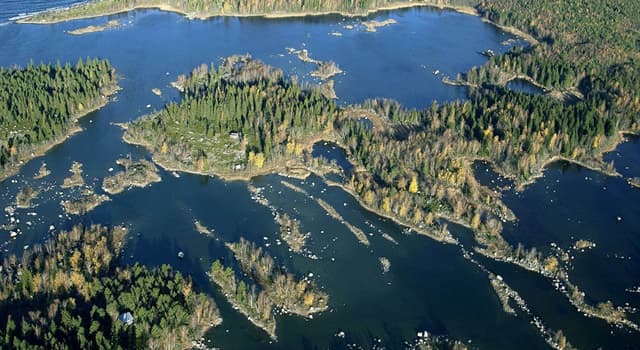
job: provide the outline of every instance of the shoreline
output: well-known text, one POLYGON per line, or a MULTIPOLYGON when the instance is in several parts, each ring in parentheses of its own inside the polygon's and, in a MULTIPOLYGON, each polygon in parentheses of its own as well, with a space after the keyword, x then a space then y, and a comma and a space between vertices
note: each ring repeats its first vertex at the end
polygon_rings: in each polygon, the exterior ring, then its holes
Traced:
POLYGON ((449 5, 436 3, 432 1, 416 2, 409 1, 381 6, 358 13, 334 10, 314 12, 309 11, 297 12, 267 13, 244 14, 240 13, 225 13, 221 12, 206 14, 200 14, 190 13, 169 4, 147 5, 136 5, 117 10, 107 11, 97 14, 72 16, 68 18, 56 20, 34 20, 33 17, 44 14, 55 12, 61 12, 69 9, 57 10, 53 9, 18 19, 14 22, 20 24, 37 24, 35 25, 54 24, 83 19, 89 19, 125 13, 137 10, 153 9, 182 15, 191 20, 195 19, 204 20, 220 17, 235 17, 239 18, 260 17, 267 19, 278 19, 312 17, 334 15, 338 15, 349 18, 364 18, 381 12, 422 7, 429 7, 441 10, 448 10, 459 13, 473 16, 480 17, 483 22, 490 24, 506 32, 521 38, 533 45, 538 45, 539 41, 529 34, 517 28, 508 26, 502 25, 483 17, 475 7, 469 6, 449 5))
MULTIPOLYGON (((443 10, 452 10, 460 13, 477 16, 480 15, 474 7, 437 4, 430 1, 418 2, 413 2, 412 1, 385 5, 359 12, 349 12, 336 10, 292 12, 270 12, 245 14, 239 13, 224 13, 224 12, 201 14, 186 12, 186 11, 168 4, 159 4, 155 5, 143 4, 131 6, 120 9, 107 11, 97 14, 78 15, 63 19, 55 19, 43 20, 33 19, 31 18, 57 12, 62 13, 72 8, 62 9, 52 9, 15 20, 16 23, 23 24, 53 24, 84 19, 89 19, 114 15, 139 10, 152 9, 179 14, 184 16, 189 19, 194 19, 205 20, 218 17, 236 17, 240 18, 255 17, 260 17, 268 19, 277 19, 311 17, 334 15, 338 15, 349 18, 363 18, 381 12, 420 7, 431 7, 443 10)), ((81 7, 87 4, 83 3, 76 6, 81 7)), ((487 20, 486 22, 494 23, 487 20)))
MULTIPOLYGON (((363 209, 389 220, 399 225, 410 229, 418 233, 418 234, 426 236, 438 242, 450 244, 458 244, 457 240, 451 236, 449 237, 439 237, 432 234, 423 228, 414 227, 416 225, 409 224, 400 219, 388 214, 382 212, 369 206, 360 199, 358 195, 344 185, 327 179, 323 177, 324 181, 331 187, 338 187, 347 193, 355 199, 363 209)), ((444 218, 444 219, 452 222, 454 221, 444 218)))
POLYGON ((259 321, 250 316, 248 312, 242 307, 238 303, 235 298, 225 291, 222 284, 210 272, 206 272, 207 277, 209 277, 210 281, 214 283, 215 285, 223 295, 228 303, 231 304, 233 309, 238 312, 245 316, 248 321, 257 327, 265 331, 269 336, 272 340, 277 341, 276 329, 277 325, 274 318, 274 322, 272 328, 266 324, 259 321))
POLYGON ((0 182, 2 182, 18 173, 22 167, 32 160, 45 155, 50 150, 56 146, 61 144, 77 133, 83 131, 83 128, 78 125, 77 124, 79 120, 96 111, 106 106, 109 101, 109 97, 115 94, 120 90, 119 86, 115 86, 112 90, 109 90, 107 94, 102 96, 101 101, 92 107, 73 117, 70 122, 70 129, 65 133, 59 137, 45 144, 39 146, 28 155, 19 158, 18 164, 7 168, 0 173, 0 182))

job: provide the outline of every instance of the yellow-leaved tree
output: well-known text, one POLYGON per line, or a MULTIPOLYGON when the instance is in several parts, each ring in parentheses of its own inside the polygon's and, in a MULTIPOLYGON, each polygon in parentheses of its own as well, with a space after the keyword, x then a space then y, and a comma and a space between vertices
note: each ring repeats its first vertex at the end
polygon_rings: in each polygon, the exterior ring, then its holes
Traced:
POLYGON ((419 189, 418 183, 417 176, 414 175, 412 178, 411 182, 410 182, 408 191, 411 193, 417 193, 419 189))
POLYGON ((265 160, 265 157, 263 153, 257 153, 255 156, 254 160, 255 166, 259 169, 263 168, 265 160))

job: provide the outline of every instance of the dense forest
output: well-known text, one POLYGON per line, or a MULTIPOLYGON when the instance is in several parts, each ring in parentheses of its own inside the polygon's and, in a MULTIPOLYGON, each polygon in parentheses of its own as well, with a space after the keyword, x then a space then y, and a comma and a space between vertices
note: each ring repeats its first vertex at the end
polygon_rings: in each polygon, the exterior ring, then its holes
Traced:
POLYGON ((257 171, 280 164, 291 156, 302 152, 302 143, 308 142, 310 138, 332 127, 336 114, 336 105, 316 90, 306 90, 284 78, 282 72, 267 66, 247 56, 232 56, 217 68, 203 65, 194 70, 189 77, 180 77, 177 83, 183 91, 184 97, 181 102, 168 104, 161 112, 138 120, 128 125, 125 137, 127 141, 148 146, 154 153, 154 159, 167 167, 209 173, 225 174, 240 171, 257 171))
POLYGON ((12 255, 4 259, 0 275, 0 348, 27 349, 87 349, 186 348, 207 329, 221 322, 216 304, 205 295, 194 291, 191 280, 165 265, 159 268, 149 269, 137 264, 130 267, 118 266, 118 259, 127 231, 124 227, 107 228, 95 225, 88 227, 79 226, 24 251, 21 258, 12 255), (128 312, 133 318, 127 320, 128 312))
POLYGON ((116 86, 116 73, 107 60, 88 59, 84 62, 81 58, 76 65, 46 64, 35 65, 31 63, 25 68, 0 68, 0 178, 23 161, 65 137, 73 130, 76 119, 106 102, 105 97, 115 92, 116 86))
POLYGON ((474 0, 431 0, 420 2, 415 2, 404 0, 273 0, 266 1, 252 0, 99 0, 89 2, 60 11, 50 11, 30 16, 22 21, 36 23, 46 23, 63 21, 76 18, 91 17, 126 11, 136 8, 151 8, 155 7, 171 11, 183 13, 191 17, 204 18, 220 15, 276 15, 335 12, 354 14, 364 14, 381 7, 399 5, 415 5, 415 3, 429 4, 439 6, 471 6, 475 4, 474 0))

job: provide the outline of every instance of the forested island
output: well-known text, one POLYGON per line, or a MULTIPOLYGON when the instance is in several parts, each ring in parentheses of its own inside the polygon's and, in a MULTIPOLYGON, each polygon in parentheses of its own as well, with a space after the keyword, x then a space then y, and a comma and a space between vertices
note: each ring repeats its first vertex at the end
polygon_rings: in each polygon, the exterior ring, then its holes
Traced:
POLYGON ((4 179, 15 173, 24 162, 43 153, 54 145, 62 141, 79 129, 75 123, 77 119, 102 106, 107 102, 107 97, 115 93, 118 88, 115 71, 107 60, 91 59, 84 61, 80 59, 76 65, 46 64, 35 65, 31 63, 25 68, 0 68, 0 164, 0 179, 4 179))
POLYGON ((348 1, 328 0, 302 1, 279 0, 273 1, 244 0, 236 1, 214 0, 98 0, 88 2, 62 9, 56 9, 34 14, 18 21, 22 23, 53 23, 82 18, 88 18, 131 11, 135 9, 155 8, 165 11, 180 13, 190 18, 204 19, 216 16, 248 16, 287 17, 338 13, 344 15, 351 15, 364 16, 376 11, 428 5, 458 9, 465 12, 474 12, 472 6, 476 3, 472 0, 430 0, 422 1, 400 0, 360 0, 348 1))
POLYGON ((310 281, 305 278, 299 279, 277 267, 272 257, 266 251, 241 237, 239 242, 227 244, 228 248, 233 252, 236 260, 242 269, 256 284, 249 283, 237 278, 235 273, 231 266, 225 267, 218 259, 213 263, 209 272, 210 277, 222 290, 230 301, 255 324, 275 338, 276 323, 273 313, 274 307, 284 312, 305 316, 326 310, 328 306, 328 295, 320 290, 310 281))
POLYGON ((0 347, 18 349, 44 348, 57 349, 90 348, 103 349, 158 348, 187 348, 209 328, 221 322, 216 304, 208 297, 193 290, 192 281, 167 265, 152 269, 136 264, 132 266, 121 266, 118 261, 128 229, 121 227, 108 228, 94 224, 94 226, 77 226, 25 251, 19 259, 14 254, 4 259, 0 273, 0 338, 0 347))

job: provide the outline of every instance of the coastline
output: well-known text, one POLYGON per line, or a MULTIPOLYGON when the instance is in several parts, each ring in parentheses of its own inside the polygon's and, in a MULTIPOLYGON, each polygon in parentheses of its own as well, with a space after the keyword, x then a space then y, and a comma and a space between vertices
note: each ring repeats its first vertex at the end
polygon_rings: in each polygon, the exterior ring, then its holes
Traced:
POLYGON ((120 88, 117 86, 109 90, 106 95, 102 95, 101 101, 85 111, 73 117, 70 123, 70 127, 68 131, 59 137, 45 144, 39 146, 28 155, 19 157, 18 164, 5 169, 5 170, 0 173, 0 182, 4 181, 8 178, 17 174, 22 167, 32 160, 46 154, 49 150, 58 145, 61 144, 77 133, 84 131, 81 127, 77 125, 77 122, 84 117, 102 108, 108 104, 110 96, 114 95, 120 88))
POLYGON ((274 318, 274 325, 270 326, 259 321, 250 316, 248 312, 244 308, 239 306, 235 298, 225 291, 221 282, 217 279, 209 272, 206 272, 207 277, 212 281, 223 295, 228 302, 232 305, 234 310, 239 312, 246 317, 246 319, 259 328, 265 331, 269 335, 272 340, 277 341, 276 330, 276 323, 274 318))
MULTIPOLYGON (((61 13, 69 9, 58 10, 54 9, 35 14, 16 20, 16 23, 23 24, 53 24, 83 19, 88 19, 101 17, 130 12, 136 10, 153 9, 180 14, 190 19, 197 19, 204 20, 219 17, 237 17, 241 18, 250 17, 261 17, 269 19, 297 18, 304 17, 311 17, 333 15, 338 15, 350 18, 359 18, 366 17, 379 12, 388 11, 418 7, 431 7, 443 10, 451 10, 470 15, 479 16, 478 11, 474 7, 438 4, 430 1, 416 2, 408 1, 385 5, 359 12, 351 12, 335 10, 320 11, 284 12, 269 12, 245 14, 241 13, 227 13, 221 12, 201 14, 186 12, 186 11, 168 4, 158 4, 154 5, 144 4, 135 5, 120 9, 102 12, 98 14, 92 14, 72 16, 62 19, 37 20, 31 18, 45 14, 59 12, 61 13)), ((82 4, 77 6, 78 8, 86 4, 82 4)))
MULTIPOLYGON (((137 10, 152 9, 179 14, 184 16, 188 19, 194 19, 205 20, 218 17, 236 17, 240 18, 255 17, 260 17, 268 19, 280 19, 291 18, 314 17, 332 15, 338 15, 350 18, 363 18, 380 12, 421 7, 429 7, 441 10, 449 10, 463 14, 480 17, 481 15, 475 7, 442 4, 432 1, 414 2, 409 1, 392 4, 384 5, 358 13, 334 10, 313 12, 309 11, 298 12, 264 13, 245 14, 239 13, 226 13, 222 12, 202 14, 190 13, 169 4, 146 5, 142 4, 127 7, 122 9, 107 11, 97 14, 71 16, 68 18, 51 20, 42 20, 32 19, 36 16, 62 10, 50 10, 22 18, 14 22, 21 24, 53 24, 83 19, 89 19, 119 14, 137 10)), ((491 24, 504 31, 517 36, 534 45, 538 45, 539 41, 529 34, 517 28, 508 26, 501 25, 486 18, 482 18, 483 22, 491 24)))

